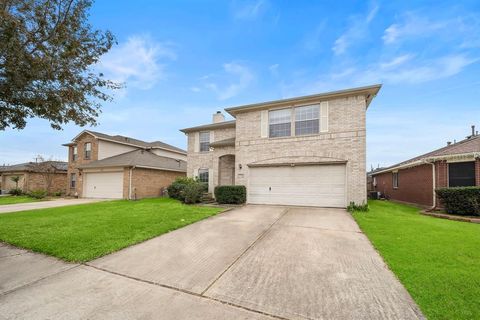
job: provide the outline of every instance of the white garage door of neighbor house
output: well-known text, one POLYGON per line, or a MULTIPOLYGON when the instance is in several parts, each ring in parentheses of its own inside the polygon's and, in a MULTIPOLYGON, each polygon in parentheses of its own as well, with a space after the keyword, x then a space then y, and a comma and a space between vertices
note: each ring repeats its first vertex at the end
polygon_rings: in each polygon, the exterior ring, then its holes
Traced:
POLYGON ((248 194, 248 202, 254 204, 265 204, 288 205, 328 207, 346 207, 346 189, 345 178, 346 172, 344 164, 336 164, 334 165, 317 165, 295 166, 259 167, 250 168, 248 194))
POLYGON ((123 198, 123 172, 103 172, 99 173, 85 173, 84 176, 85 181, 84 188, 85 188, 84 197, 89 198, 110 198, 114 199, 123 198))

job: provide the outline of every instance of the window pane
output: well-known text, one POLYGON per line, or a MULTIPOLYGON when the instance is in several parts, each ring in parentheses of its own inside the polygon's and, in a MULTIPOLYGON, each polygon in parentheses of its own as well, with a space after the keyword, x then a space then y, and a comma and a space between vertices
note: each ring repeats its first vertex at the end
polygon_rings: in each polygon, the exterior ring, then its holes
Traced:
POLYGON ((209 145, 210 143, 210 132, 200 132, 199 134, 200 152, 209 151, 210 147, 209 145))
POLYGON ((475 186, 475 162, 462 162, 460 163, 451 163, 448 165, 449 177, 449 187, 458 187, 471 186, 475 186))
POLYGON ((291 136, 291 109, 283 109, 281 110, 269 111, 269 137, 276 137, 291 136))
POLYGON ((209 170, 207 169, 199 169, 198 173, 199 181, 204 183, 208 183, 209 179, 209 170))
POLYGON ((75 188, 76 182, 76 174, 74 173, 72 173, 70 177, 71 177, 70 186, 71 188, 75 188))
POLYGON ((295 135, 317 134, 319 131, 319 105, 314 105, 310 106, 299 107, 295 108, 295 135))

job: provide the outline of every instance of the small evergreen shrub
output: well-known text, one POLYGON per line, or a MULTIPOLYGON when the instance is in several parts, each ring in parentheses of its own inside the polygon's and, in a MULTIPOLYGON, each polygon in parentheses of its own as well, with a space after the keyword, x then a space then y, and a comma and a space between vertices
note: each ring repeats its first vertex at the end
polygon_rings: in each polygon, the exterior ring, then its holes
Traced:
POLYGON ((199 202, 202 195, 208 188, 205 183, 200 182, 194 178, 182 177, 178 177, 167 189, 168 195, 169 197, 180 201, 186 203, 195 203, 199 202))
POLYGON ((448 214, 465 215, 480 215, 480 187, 456 187, 452 188, 442 188, 435 190, 446 210, 448 214))
POLYGON ((63 195, 63 191, 57 191, 52 194, 56 197, 61 197, 63 195))
POLYGON ((42 199, 46 197, 47 195, 47 191, 45 190, 40 189, 38 190, 33 190, 28 193, 28 197, 29 196, 35 199, 42 199))
POLYGON ((231 186, 217 186, 214 191, 215 195, 216 201, 221 204, 242 204, 246 202, 246 186, 231 186))
POLYGON ((189 204, 194 204, 200 202, 201 197, 203 193, 204 188, 202 184, 200 183, 195 183, 191 184, 187 184, 184 190, 184 203, 189 204))
POLYGON ((10 189, 8 193, 11 195, 15 196, 19 196, 23 194, 23 193, 22 189, 18 188, 12 188, 14 189, 10 189))
POLYGON ((359 212, 367 212, 369 211, 369 207, 367 203, 364 202, 363 201, 361 205, 358 205, 353 202, 349 202, 351 203, 347 206, 347 211, 351 213, 358 211, 359 212))

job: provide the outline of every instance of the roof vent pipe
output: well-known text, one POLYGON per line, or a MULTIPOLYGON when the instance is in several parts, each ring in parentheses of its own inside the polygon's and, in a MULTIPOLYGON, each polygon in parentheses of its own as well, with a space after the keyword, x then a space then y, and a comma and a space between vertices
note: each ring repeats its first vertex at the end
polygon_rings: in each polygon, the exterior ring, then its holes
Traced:
POLYGON ((474 137, 475 135, 475 125, 473 125, 471 126, 472 134, 471 136, 474 137))
POLYGON ((451 145, 451 141, 447 141, 447 146, 451 145))

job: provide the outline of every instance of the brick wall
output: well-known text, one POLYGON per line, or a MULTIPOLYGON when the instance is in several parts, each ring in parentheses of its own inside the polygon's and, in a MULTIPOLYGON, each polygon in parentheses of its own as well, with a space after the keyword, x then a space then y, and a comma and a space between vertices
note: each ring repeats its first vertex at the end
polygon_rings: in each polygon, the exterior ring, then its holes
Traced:
POLYGON ((475 165, 476 181, 476 186, 480 186, 480 159, 476 159, 475 165))
POLYGON ((76 140, 78 156, 76 161, 72 161, 72 155, 73 147, 69 147, 68 152, 68 170, 66 190, 67 195, 74 195, 76 191, 80 197, 82 196, 83 182, 83 175, 79 174, 78 166, 89 163, 98 159, 98 140, 88 133, 84 133, 76 140), (92 149, 91 156, 89 160, 84 159, 84 145, 89 141, 92 145, 92 149), (75 189, 70 189, 70 179, 71 173, 76 173, 77 180, 75 189))
MULTIPOLYGON (((162 190, 170 185, 177 177, 187 175, 181 172, 136 168, 132 170, 132 197, 136 197, 136 199, 162 196, 162 190)), ((124 197, 128 199, 128 194, 129 176, 128 169, 125 169, 124 180, 124 197)))
MULTIPOLYGON (((47 190, 47 185, 45 177, 39 173, 34 173, 30 172, 27 177, 26 185, 27 191, 40 190, 47 190)), ((67 172, 57 173, 53 174, 49 191, 51 193, 55 192, 60 191, 64 192, 67 187, 67 172)))
POLYGON ((392 173, 388 172, 376 175, 376 190, 381 192, 391 199, 399 201, 417 204, 424 206, 433 206, 433 194, 432 165, 427 164, 409 168, 398 170, 398 189, 393 189, 392 173))

